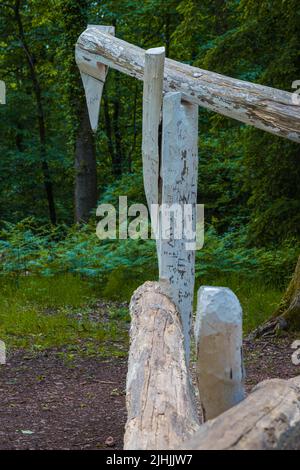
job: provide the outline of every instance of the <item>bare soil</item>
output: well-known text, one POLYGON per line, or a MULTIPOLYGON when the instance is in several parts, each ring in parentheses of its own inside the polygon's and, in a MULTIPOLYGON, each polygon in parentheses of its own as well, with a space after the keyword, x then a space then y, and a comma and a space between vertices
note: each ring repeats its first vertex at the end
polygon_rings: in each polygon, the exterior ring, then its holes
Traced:
MULTIPOLYGON (((98 358, 88 358, 76 357, 71 363, 67 363, 56 351, 49 351, 35 355, 22 351, 14 351, 8 358, 7 364, 0 367, 0 449, 96 449, 100 450, 109 448, 122 449, 124 426, 126 418, 125 399, 125 384, 127 368, 127 361, 123 359, 102 360, 98 358)), ((286 336, 282 338, 271 338, 252 341, 246 339, 244 349, 247 374, 246 383, 248 391, 259 382, 266 379, 277 377, 286 379, 300 374, 300 366, 293 365, 291 358, 293 352, 291 345, 295 336, 286 336)))

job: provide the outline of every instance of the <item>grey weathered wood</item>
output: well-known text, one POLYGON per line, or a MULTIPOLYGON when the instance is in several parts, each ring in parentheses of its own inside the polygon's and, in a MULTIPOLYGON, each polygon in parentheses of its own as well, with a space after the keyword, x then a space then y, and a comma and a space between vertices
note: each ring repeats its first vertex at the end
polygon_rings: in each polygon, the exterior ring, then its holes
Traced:
MULTIPOLYGON (((145 55, 144 87, 143 90, 143 118, 142 147, 143 169, 143 175, 145 192, 149 209, 151 212, 151 206, 159 203, 158 187, 159 183, 159 128, 161 117, 163 94, 163 83, 164 71, 165 51, 165 47, 161 47, 148 50, 145 55)), ((151 221, 155 224, 158 221, 151 221)))
POLYGON ((300 443, 295 440, 299 438, 300 416, 300 376, 290 380, 274 379, 261 382, 245 400, 216 418, 207 422, 199 428, 198 432, 181 446, 182 449, 197 450, 270 450, 284 448, 299 449, 300 443))
POLYGON ((0 366, 2 363, 2 365, 6 363, 6 347, 4 342, 0 340, 0 366))
POLYGON ((169 293, 180 313, 182 320, 187 360, 189 359, 189 350, 195 275, 194 269, 195 261, 195 251, 190 249, 190 244, 195 242, 198 165, 198 106, 187 102, 181 102, 181 93, 169 93, 164 97, 163 108, 162 157, 160 174, 162 182, 162 207, 160 212, 159 231, 160 238, 158 246, 159 260, 159 279, 169 285, 169 293), (184 216, 187 212, 189 204, 191 211, 191 226, 193 233, 191 237, 187 232, 187 220, 184 216), (175 216, 168 217, 168 209, 172 210, 172 205, 179 209, 175 216), (182 231, 176 232, 179 223, 182 231), (170 227, 167 226, 170 220, 170 227))
MULTIPOLYGON (((177 62, 166 58, 165 65, 164 91, 178 91, 182 92, 184 99, 224 115, 238 120, 279 136, 295 141, 300 143, 300 106, 293 103, 293 94, 288 92, 232 78, 177 62)), ((99 64, 104 64, 143 81, 145 58, 145 51, 124 41, 110 36, 94 28, 90 27, 80 35, 76 47, 76 61, 81 71, 96 78, 99 77, 99 64)))
POLYGON ((197 363, 196 363, 197 381, 202 409, 202 413, 205 420, 214 418, 238 403, 244 399, 245 395, 243 380, 244 376, 242 349, 242 309, 236 296, 229 288, 202 286, 198 291, 197 314, 194 330, 195 336, 197 363))
MULTIPOLYGON (((96 78, 88 74, 81 70, 80 71, 85 93, 87 104, 90 122, 92 130, 95 132, 97 129, 99 117, 102 94, 104 85, 108 71, 108 67, 103 64, 98 64, 98 68, 97 71, 98 73, 96 78)), ((113 26, 89 25, 88 24, 88 28, 93 28, 98 30, 106 34, 114 35, 115 30, 113 26)))
POLYGON ((126 401, 128 416, 125 432, 124 445, 125 450, 153 449, 222 450, 258 450, 299 448, 300 412, 300 377, 288 380, 274 379, 262 382, 256 386, 250 395, 241 402, 216 418, 199 426, 193 392, 185 359, 182 326, 176 308, 162 284, 154 282, 147 282, 136 291, 131 299, 130 310, 132 321, 130 333, 131 340, 126 390, 126 401))
POLYGON ((199 425, 185 358, 181 322, 175 305, 165 293, 163 288, 158 282, 147 282, 135 291, 130 304, 130 310, 132 322, 130 332, 130 345, 126 391, 126 401, 128 416, 125 430, 124 445, 125 450, 152 449, 175 449, 181 444, 183 439, 191 437, 197 429, 199 425))

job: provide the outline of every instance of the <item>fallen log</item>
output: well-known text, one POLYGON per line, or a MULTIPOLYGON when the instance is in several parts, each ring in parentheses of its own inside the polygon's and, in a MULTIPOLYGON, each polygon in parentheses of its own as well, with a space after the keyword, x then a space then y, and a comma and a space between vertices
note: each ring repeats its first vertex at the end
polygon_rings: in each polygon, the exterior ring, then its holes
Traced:
MULTIPOLYGON (((203 107, 282 137, 295 141, 300 143, 300 105, 294 102, 292 93, 253 83, 228 77, 171 60, 166 58, 164 73, 164 92, 177 91, 182 93, 184 100, 197 104, 203 107)), ((77 42, 75 51, 76 61, 80 71, 102 81, 103 73, 103 64, 140 80, 144 79, 145 51, 140 48, 105 33, 94 27, 90 27, 82 33, 77 42)))
POLYGON ((193 391, 184 353, 184 343, 180 318, 174 303, 169 299, 169 286, 155 282, 147 282, 133 294, 130 306, 132 321, 130 334, 131 342, 128 367, 126 404, 128 413, 123 447, 127 450, 167 449, 208 450, 245 450, 300 449, 300 376, 289 380, 274 379, 262 382, 256 386, 250 395, 238 404, 217 417, 200 426, 193 391))
POLYGON ((184 443, 181 448, 192 450, 257 450, 300 449, 300 377, 288 380, 275 379, 262 382, 255 387, 253 391, 245 400, 216 418, 203 424, 192 438, 184 443))
POLYGON ((184 352, 184 342, 180 317, 173 302, 169 298, 163 286, 156 282, 147 282, 133 294, 130 306, 130 311, 132 320, 130 334, 131 342, 129 355, 126 393, 126 401, 128 416, 125 430, 124 449, 129 450, 158 449, 171 449, 178 448, 184 440, 192 436, 199 426, 198 418, 184 352))

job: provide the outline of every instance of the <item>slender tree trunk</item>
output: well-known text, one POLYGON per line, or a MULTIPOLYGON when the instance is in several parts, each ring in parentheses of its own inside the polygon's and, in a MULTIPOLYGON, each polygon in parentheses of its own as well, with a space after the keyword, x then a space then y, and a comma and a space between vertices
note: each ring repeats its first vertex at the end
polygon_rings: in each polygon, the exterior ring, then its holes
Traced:
POLYGON ((56 224, 56 213, 53 192, 53 187, 48 164, 46 157, 46 139, 45 118, 42 100, 40 83, 35 68, 35 61, 33 56, 26 41, 21 17, 20 12, 21 0, 16 0, 14 10, 16 20, 18 27, 19 39, 25 52, 26 57, 30 72, 31 79, 33 84, 34 93, 36 98, 37 112, 38 123, 39 129, 40 151, 41 169, 42 167, 43 178, 48 204, 50 220, 52 224, 56 224))
POLYGON ((276 318, 280 317, 287 321, 287 326, 291 328, 299 329, 300 325, 300 255, 298 260, 293 276, 287 289, 277 310, 274 315, 276 318))
POLYGON ((170 23, 170 15, 167 13, 165 17, 165 49, 166 57, 169 57, 171 40, 170 23))
POLYGON ((109 109, 109 105, 107 95, 105 91, 103 96, 104 108, 104 112, 105 124, 106 134, 108 141, 108 149, 111 159, 112 163, 114 161, 114 157, 115 151, 112 134, 112 130, 111 119, 109 109))
POLYGON ((95 151, 94 138, 90 125, 87 107, 84 101, 81 118, 76 138, 75 157, 75 217, 77 222, 87 222, 91 214, 92 209, 96 208, 97 200, 97 171, 95 151))
POLYGON ((135 88, 134 98, 133 113, 133 140, 131 149, 128 156, 128 170, 130 174, 132 171, 132 157, 133 157, 136 146, 137 134, 137 125, 136 121, 137 115, 137 100, 138 88, 136 83, 135 88))
POLYGON ((274 313, 272 318, 262 325, 257 328, 250 336, 257 337, 271 335, 275 334, 282 330, 293 330, 298 331, 300 328, 300 255, 295 270, 295 271, 288 287, 277 309, 274 313))
POLYGON ((119 81, 119 77, 117 73, 115 73, 115 86, 116 94, 113 105, 113 125, 115 140, 115 152, 113 162, 113 174, 117 177, 121 175, 122 173, 123 151, 122 146, 122 141, 120 125, 120 104, 119 81))

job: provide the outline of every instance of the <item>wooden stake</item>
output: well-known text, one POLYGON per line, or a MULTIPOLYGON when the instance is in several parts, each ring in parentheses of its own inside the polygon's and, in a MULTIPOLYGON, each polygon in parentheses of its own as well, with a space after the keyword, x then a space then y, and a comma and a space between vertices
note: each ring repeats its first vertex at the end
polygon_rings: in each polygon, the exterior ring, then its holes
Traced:
POLYGON ((245 397, 243 381, 244 375, 242 356, 242 311, 239 301, 233 292, 229 288, 204 286, 199 289, 198 294, 197 316, 194 330, 197 354, 197 380, 203 414, 205 420, 214 418, 238 403, 245 397))

